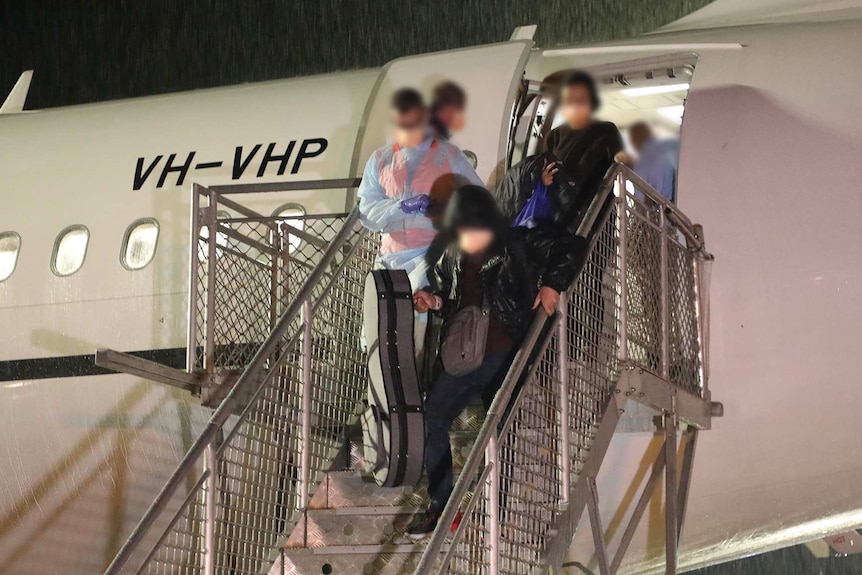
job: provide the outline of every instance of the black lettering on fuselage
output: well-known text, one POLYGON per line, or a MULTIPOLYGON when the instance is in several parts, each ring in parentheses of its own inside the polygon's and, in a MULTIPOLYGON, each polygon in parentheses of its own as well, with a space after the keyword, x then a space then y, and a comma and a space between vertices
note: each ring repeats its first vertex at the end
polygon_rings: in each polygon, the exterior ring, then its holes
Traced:
MULTIPOLYGON (((264 144, 257 144, 251 147, 236 146, 231 171, 232 180, 238 180, 244 177, 264 178, 271 164, 277 164, 276 174, 269 172, 270 177, 274 175, 283 176, 286 172, 292 157, 294 162, 289 173, 294 174, 298 173, 304 160, 320 156, 328 148, 328 141, 325 137, 304 139, 297 147, 298 140, 291 140, 281 148, 277 142, 266 144, 266 148, 256 169, 251 166, 264 144), (298 148, 297 154, 292 153, 298 148)), ((197 151, 190 151, 184 158, 175 153, 159 155, 149 161, 144 157, 137 158, 133 181, 133 190, 141 190, 158 167, 162 166, 155 188, 182 186, 190 173, 200 170, 216 170, 227 163, 211 156, 207 157, 206 153, 195 162, 197 151), (166 182, 171 173, 176 175, 176 182, 166 182), (166 162, 161 164, 166 156, 166 162)))
POLYGON ((133 182, 133 190, 140 190, 143 186, 143 185, 163 156, 159 154, 149 165, 145 171, 143 167, 144 161, 143 157, 138 157, 133 182))
POLYGON ((176 166, 172 165, 176 157, 176 154, 170 154, 166 164, 163 169, 157 185, 159 188, 163 187, 167 176, 171 173, 179 173, 176 184, 178 186, 182 185, 189 170, 196 152, 193 151, 189 153, 186 160, 183 164, 176 166))
POLYGON ((326 149, 328 145, 328 141, 324 138, 304 139, 297 154, 297 156, 293 167, 290 173, 295 174, 299 171, 302 160, 315 157, 321 155, 326 149), (315 144, 319 147, 312 152, 308 152, 308 148, 310 144, 315 144))
POLYGON ((279 167, 277 173, 279 176, 283 175, 287 167, 287 164, 296 142, 295 140, 291 140, 288 145, 283 155, 273 155, 273 153, 276 143, 270 143, 267 148, 258 171, 257 173, 257 177, 263 177, 268 164, 271 162, 279 162, 279 167))
POLYGON ((232 179, 235 180, 239 179, 243 174, 250 163, 258 151, 261 147, 261 144, 256 144, 245 159, 242 158, 243 146, 236 146, 232 174, 232 179))

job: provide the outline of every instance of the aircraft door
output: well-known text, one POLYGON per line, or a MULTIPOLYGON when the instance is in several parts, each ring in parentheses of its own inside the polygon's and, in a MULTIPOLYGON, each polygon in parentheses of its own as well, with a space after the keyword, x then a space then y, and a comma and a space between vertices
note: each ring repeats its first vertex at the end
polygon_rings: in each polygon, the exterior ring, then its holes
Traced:
POLYGON ((376 91, 372 94, 366 113, 365 121, 358 138, 354 158, 354 173, 360 175, 367 159, 374 150, 387 142, 390 99, 395 90, 405 87, 417 88, 428 99, 434 87, 442 81, 454 81, 467 92, 466 127, 460 132, 453 135, 451 141, 466 152, 476 154, 478 175, 487 183, 495 180, 495 171, 504 168, 512 108, 532 43, 529 39, 509 42, 401 58, 388 63, 381 72, 376 91))

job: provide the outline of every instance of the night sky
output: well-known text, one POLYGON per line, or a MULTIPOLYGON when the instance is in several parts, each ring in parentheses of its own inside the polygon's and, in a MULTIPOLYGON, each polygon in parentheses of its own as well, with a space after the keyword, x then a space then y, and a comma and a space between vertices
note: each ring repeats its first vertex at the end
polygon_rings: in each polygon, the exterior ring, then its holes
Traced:
MULTIPOLYGON (((381 65, 394 57, 505 40, 517 25, 538 24, 537 44, 547 46, 615 39, 650 31, 707 4, 709 0, 533 0, 525 3, 512 0, 444 0, 417 2, 338 0, 0 0, 0 101, 24 69, 36 69, 27 105, 31 109, 98 101, 381 65)), ((700 575, 841 575, 862 572, 862 559, 815 560, 805 547, 797 547, 700 571, 700 575)))
POLYGON ((42 108, 374 66, 405 55, 506 40, 517 25, 538 24, 537 43, 546 46, 620 38, 655 29, 709 3, 705 0, 442 0, 418 2, 381 0, 71 0, 0 0, 0 98, 4 98, 23 69, 36 69, 27 108, 42 108))

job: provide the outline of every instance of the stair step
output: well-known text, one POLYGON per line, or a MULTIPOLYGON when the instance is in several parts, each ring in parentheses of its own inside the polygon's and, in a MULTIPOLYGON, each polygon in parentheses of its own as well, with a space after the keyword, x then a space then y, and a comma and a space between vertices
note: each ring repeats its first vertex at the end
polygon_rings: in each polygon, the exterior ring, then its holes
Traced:
POLYGON ((356 471, 339 471, 328 473, 326 478, 317 490, 309 505, 309 509, 315 510, 336 508, 379 507, 412 508, 424 506, 427 501, 426 490, 423 483, 419 486, 407 486, 392 488, 381 487, 368 478, 356 471))
MULTIPOLYGON (((297 558, 307 555, 321 556, 356 555, 406 554, 418 554, 423 552, 425 548, 424 541, 417 543, 368 544, 346 545, 331 545, 323 547, 315 547, 291 549, 287 554, 291 558, 297 558)), ((444 546, 443 551, 448 547, 444 546)))
POLYGON ((309 511, 306 524, 302 519, 288 539, 285 546, 291 549, 307 547, 312 548, 329 548, 335 546, 374 546, 412 543, 405 535, 405 531, 413 516, 420 509, 415 507, 402 508, 396 507, 387 508, 364 508, 372 513, 361 513, 362 509, 346 508, 309 511))
POLYGON ((413 575, 420 559, 421 551, 425 548, 424 543, 415 545, 379 546, 351 546, 341 549, 328 548, 315 550, 285 550, 284 568, 281 567, 281 559, 276 562, 269 574, 277 575, 413 575))
POLYGON ((309 509, 309 515, 313 517, 334 515, 339 516, 358 516, 381 515, 411 515, 423 512, 426 508, 422 506, 406 506, 402 507, 388 506, 359 506, 355 507, 339 507, 335 508, 309 509))

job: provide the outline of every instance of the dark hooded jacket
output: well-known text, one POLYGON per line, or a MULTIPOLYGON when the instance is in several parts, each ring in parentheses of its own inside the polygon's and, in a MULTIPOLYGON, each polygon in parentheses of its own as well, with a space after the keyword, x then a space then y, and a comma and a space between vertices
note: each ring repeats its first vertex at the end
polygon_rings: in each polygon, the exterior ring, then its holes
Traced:
POLYGON ((503 325, 514 342, 519 342, 533 315, 532 306, 540 286, 546 286, 558 291, 565 291, 573 281, 586 253, 587 244, 585 240, 570 233, 560 226, 550 225, 534 229, 510 228, 497 207, 493 197, 487 190, 478 186, 464 186, 456 191, 448 204, 443 233, 450 233, 450 240, 429 274, 431 284, 430 291, 443 299, 444 325, 460 309, 461 293, 460 287, 463 255, 452 235, 456 229, 464 227, 491 228, 497 237, 479 272, 485 299, 496 319, 503 325))
MULTIPOLYGON (((511 167, 497 186, 495 196, 502 215, 509 222, 514 221, 531 197, 537 185, 540 181, 542 172, 546 163, 558 162, 552 154, 543 153, 528 157, 511 167)), ((574 230, 585 212, 593 195, 584 192, 582 187, 577 184, 561 163, 552 184, 548 189, 554 212, 553 223, 574 230)))

